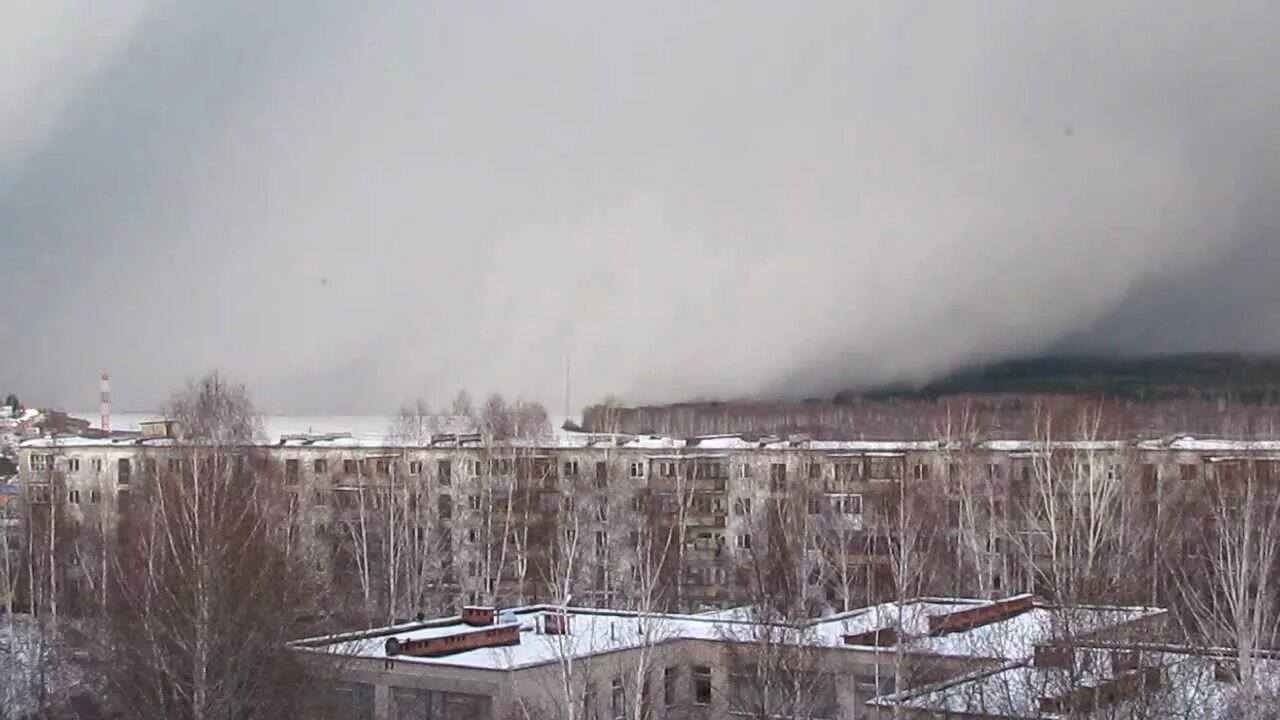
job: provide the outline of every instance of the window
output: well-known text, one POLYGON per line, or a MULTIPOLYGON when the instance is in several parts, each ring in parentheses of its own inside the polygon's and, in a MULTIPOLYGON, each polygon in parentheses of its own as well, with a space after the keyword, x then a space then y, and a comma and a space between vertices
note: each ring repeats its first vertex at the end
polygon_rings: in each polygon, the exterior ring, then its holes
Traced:
POLYGON ((770 480, 771 490, 775 492, 785 491, 787 470, 785 463, 772 463, 770 466, 770 480))
POLYGON ((117 484, 129 484, 131 477, 131 467, 130 460, 126 458, 122 458, 117 460, 117 484))
POLYGON ((748 497, 741 498, 735 498, 734 503, 734 514, 737 516, 743 516, 750 515, 752 511, 752 499, 748 497))
POLYGON ((317 459, 313 461, 313 470, 315 474, 320 475, 327 473, 327 459, 317 459))
POLYGON ((730 669, 728 696, 730 714, 743 715, 750 715, 765 707, 760 690, 760 684, 755 677, 756 668, 749 666, 743 666, 730 669))
POLYGON ((677 464, 673 461, 664 461, 659 464, 659 476, 665 478, 672 478, 677 476, 677 464))
POLYGON ((421 475, 423 471, 423 463, 419 460, 413 460, 408 462, 408 471, 410 475, 421 475))
POLYGON ((329 499, 327 491, 320 490, 315 493, 313 497, 313 505, 318 506, 324 506, 328 505, 329 499))
POLYGON ((91 461, 91 467, 93 472, 97 473, 103 471, 103 460, 100 458, 93 458, 91 461))
POLYGON ((835 512, 846 515, 862 515, 862 496, 858 494, 839 494, 830 496, 832 508, 835 512))
POLYGON ((43 471, 52 467, 52 455, 44 454, 34 454, 30 456, 29 464, 31 471, 43 471))
POLYGON ((385 458, 380 458, 375 460, 375 473, 378 475, 385 476, 389 474, 390 470, 390 460, 385 458))
POLYGON ((711 669, 707 666, 694 666, 692 669, 693 691, 693 701, 695 705, 706 706, 711 704, 712 696, 711 669))
POLYGON ((451 519, 452 515, 452 497, 448 495, 440 495, 438 498, 438 515, 440 519, 451 519))
POLYGON ((607 546, 607 533, 600 531, 596 531, 594 536, 595 538, 595 543, 597 547, 603 547, 607 546))
POLYGON ((1108 465, 1106 469, 1106 480, 1116 480, 1119 475, 1119 467, 1116 465, 1108 465))
POLYGON ((643 506, 642 499, 638 496, 633 496, 630 501, 630 506, 633 512, 640 512, 643 506))
POLYGON ((471 510, 481 510, 481 496, 477 495, 469 495, 468 500, 469 506, 471 510))
POLYGON ((66 465, 67 471, 72 473, 80 471, 80 459, 75 457, 66 458, 66 465))
POLYGON ((597 693, 594 683, 586 683, 583 696, 582 717, 586 720, 597 720, 598 716, 597 708, 598 706, 597 693))
POLYGON ((563 475, 567 478, 576 477, 578 474, 578 460, 568 460, 563 463, 563 475))
POLYGON ((1141 492, 1149 498, 1153 497, 1157 494, 1158 484, 1158 472, 1157 467, 1153 464, 1145 464, 1143 467, 1141 492))
POLYGON ((629 465, 629 477, 633 479, 642 479, 646 476, 645 469, 645 463, 641 462, 631 462, 629 465))
POLYGON ((903 478, 904 461, 903 457, 894 455, 887 456, 872 456, 868 458, 868 475, 872 481, 897 480, 903 478))
POLYGON ((823 469, 821 463, 815 462, 810 462, 807 467, 808 475, 809 479, 819 479, 822 477, 823 469))
POLYGON ((346 475, 358 475, 358 462, 354 459, 343 459, 343 473, 346 475))
POLYGON ((616 677, 612 680, 611 695, 611 714, 614 720, 622 720, 626 717, 625 706, 625 694, 622 678, 616 677))
POLYGON ((913 478, 917 480, 927 480, 930 476, 930 468, 928 464, 924 463, 916 463, 913 467, 913 478))
POLYGON ((285 464, 285 479, 288 484, 293 484, 297 482, 300 474, 300 461, 297 459, 286 459, 285 464))
POLYGON ((1000 465, 993 463, 988 463, 986 466, 987 479, 997 480, 1001 478, 1002 474, 1000 465))
POLYGON ((678 667, 665 667, 663 674, 663 698, 665 706, 670 707, 675 706, 678 674, 678 667))
POLYGON ((449 485, 451 482, 451 464, 449 460, 441 460, 437 462, 437 478, 440 485, 449 485))
POLYGON ((182 472, 182 460, 178 458, 170 458, 167 463, 168 468, 169 472, 182 472))
POLYGON ((607 487, 608 475, 607 463, 604 461, 598 461, 595 465, 595 484, 598 489, 604 489, 607 487))
POLYGON ((836 475, 838 480, 842 482, 853 482, 861 479, 863 470, 863 464, 861 460, 841 461, 836 468, 836 475))
POLYGON ((80 504, 81 498, 80 491, 76 489, 68 490, 68 503, 77 505, 80 504))
POLYGON ((467 542, 472 543, 476 543, 478 535, 476 529, 467 529, 467 542))
POLYGON ((470 475, 473 477, 479 477, 481 473, 481 464, 479 460, 472 460, 467 462, 470 469, 470 475))
POLYGON ((90 504, 97 504, 99 501, 99 490, 90 490, 90 504))
POLYGON ((606 505, 599 505, 596 510, 596 517, 598 521, 603 522, 608 522, 608 509, 606 505))
POLYGON ((740 478, 747 479, 752 477, 752 470, 750 464, 745 463, 740 466, 740 478))
MULTIPOLYGON (((694 467, 695 477, 708 479, 725 480, 728 476, 728 471, 726 463, 720 461, 708 460, 696 460, 694 467)), ((717 483, 718 486, 723 487, 723 483, 717 483)))
POLYGON ((735 546, 740 549, 750 549, 752 546, 751 533, 740 533, 735 538, 735 546))

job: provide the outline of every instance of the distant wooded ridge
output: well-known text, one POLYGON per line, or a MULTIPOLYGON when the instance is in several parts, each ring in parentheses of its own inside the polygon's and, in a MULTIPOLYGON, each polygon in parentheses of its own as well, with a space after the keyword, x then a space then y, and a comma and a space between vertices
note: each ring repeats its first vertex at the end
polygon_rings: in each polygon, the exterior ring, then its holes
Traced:
POLYGON ((837 404, 857 398, 939 398, 956 395, 1033 394, 1073 394, 1137 400, 1209 399, 1226 398, 1243 403, 1271 403, 1280 398, 1280 355, 1214 354, 1180 354, 1137 357, 1060 356, 1013 360, 969 368, 921 386, 897 385, 838 393, 833 399, 837 404))
POLYGON ((1082 411, 1098 417, 1094 431, 1114 437, 1202 434, 1280 437, 1280 357, 1237 354, 1190 354, 1130 358, 1078 357, 1046 357, 1002 362, 965 370, 921 386, 892 386, 843 391, 830 398, 799 400, 709 400, 654 406, 624 407, 604 403, 585 409, 583 428, 599 432, 651 433, 678 436, 725 433, 807 434, 832 438, 869 439, 935 437, 941 432, 965 431, 992 437, 1025 437, 1041 433, 1047 419, 1061 432, 1079 423, 1082 411))

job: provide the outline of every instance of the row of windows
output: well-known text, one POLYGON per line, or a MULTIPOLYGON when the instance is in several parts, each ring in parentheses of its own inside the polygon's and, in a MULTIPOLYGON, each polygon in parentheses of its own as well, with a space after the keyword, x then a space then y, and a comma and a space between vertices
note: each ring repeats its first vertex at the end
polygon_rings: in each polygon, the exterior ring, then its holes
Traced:
MULTIPOLYGON (((66 495, 68 504, 76 505, 80 505, 83 499, 87 498, 89 504, 97 504, 100 499, 100 492, 96 489, 83 493, 78 489, 69 489, 66 495)), ((50 502, 50 488, 46 485, 30 485, 31 501, 35 503, 46 504, 50 502)))
MULTIPOLYGON (((876 479, 897 479, 901 477, 902 458, 869 457, 866 463, 866 472, 862 461, 846 461, 833 464, 836 480, 858 480, 865 476, 876 479)), ((371 461, 373 474, 389 476, 394 460, 390 458, 378 458, 371 460, 342 459, 341 472, 346 475, 369 474, 371 461)), ((693 469, 693 477, 720 480, 729 478, 728 463, 697 460, 693 469)), ((658 477, 671 478, 679 476, 680 463, 673 461, 654 461, 658 477)), ((770 463, 769 478, 775 484, 785 483, 788 477, 788 465, 784 463, 770 463)), ((812 462, 802 466, 802 476, 811 479, 821 479, 826 471, 824 463, 812 462)), ((511 473, 512 459, 495 459, 490 462, 492 475, 507 475, 511 473)), ((453 460, 438 460, 436 476, 446 483, 452 476, 453 460)), ((580 476, 579 460, 564 460, 561 474, 568 479, 580 476)), ((646 475, 646 462, 631 462, 628 466, 628 477, 643 479, 646 475)), ((300 476, 301 461, 295 458, 285 460, 286 476, 292 478, 300 476)), ((408 475, 423 475, 426 466, 422 460, 409 460, 407 464, 408 475)), ((312 461, 313 472, 318 475, 329 473, 329 461, 321 457, 312 461)), ((606 481, 608 474, 608 464, 604 461, 596 461, 594 476, 597 481, 606 481)), ((919 463, 913 466, 913 477, 917 479, 929 479, 930 465, 919 463)), ((482 463, 478 460, 465 460, 464 467, 473 478, 481 474, 482 463)), ((739 476, 745 479, 752 477, 752 466, 748 464, 738 465, 739 476)), ((33 469, 44 469, 43 465, 37 468, 38 458, 53 457, 32 455, 33 469)), ((535 474, 550 475, 549 468, 542 468, 542 473, 535 466, 535 474)))
MULTIPOLYGON (((901 456, 886 457, 869 456, 864 458, 831 462, 836 480, 881 479, 902 478, 905 461, 901 456)), ((988 462, 981 466, 984 477, 997 480, 1006 478, 1028 480, 1039 472, 1031 461, 1015 461, 1011 464, 988 462)), ((58 459, 53 453, 32 453, 29 457, 29 469, 34 472, 57 470, 80 472, 83 460, 76 455, 58 459)), ((341 460, 342 474, 357 475, 368 473, 389 474, 395 459, 387 457, 362 460, 350 458, 341 460)), ((692 467, 692 477, 727 480, 729 464, 721 461, 695 460, 692 467)), ((659 477, 677 477, 682 463, 674 460, 658 460, 654 464, 659 477)), ((810 479, 823 478, 827 463, 807 462, 801 466, 800 476, 810 479)), ((509 475, 516 463, 512 458, 490 460, 490 475, 509 475)), ((785 482, 789 475, 788 463, 775 462, 769 465, 769 480, 785 482)), ((914 463, 911 468, 911 477, 922 481, 931 477, 931 466, 926 463, 914 463)), ((1178 467, 1180 479, 1189 480, 1199 477, 1199 465, 1181 463, 1178 467)), ((436 462, 436 476, 451 479, 454 461, 446 459, 436 462)), ((547 458, 536 458, 533 462, 534 474, 551 475, 553 468, 547 458)), ((645 461, 636 461, 628 464, 628 477, 643 478, 647 473, 645 461)), ((580 473, 579 460, 571 459, 563 462, 562 470, 565 477, 577 477, 580 473)), ((1113 463, 1100 466, 1099 472, 1109 479, 1116 479, 1122 471, 1119 465, 1113 463)), ((481 460, 463 460, 463 468, 472 476, 480 476, 482 465, 481 460)), ((286 475, 297 476, 301 469, 301 460, 294 458, 285 460, 286 475)), ((329 459, 319 458, 310 462, 316 475, 329 472, 329 459)), ((419 475, 424 474, 426 465, 422 460, 407 461, 408 474, 419 475)), ((593 474, 599 479, 607 478, 607 462, 597 460, 593 474)), ((948 476, 953 479, 963 476, 963 467, 959 462, 948 465, 948 476)), ((89 469, 100 473, 105 466, 103 457, 89 458, 89 469)), ((1154 478, 1158 472, 1156 464, 1146 463, 1142 467, 1143 478, 1154 478)), ((1273 473, 1273 462, 1258 462, 1257 473, 1269 475, 1273 473)), ((742 478, 752 477, 752 464, 740 464, 737 473, 742 478)), ((171 459, 168 467, 176 470, 179 460, 171 459)), ((121 458, 120 465, 127 466, 130 460, 121 458)), ((1087 466, 1080 466, 1077 471, 1088 471, 1087 466)))
MULTIPOLYGON (((53 454, 31 454, 29 460, 29 468, 34 472, 43 472, 58 469, 58 463, 53 454)), ((70 473, 75 473, 81 471, 81 458, 73 456, 61 459, 61 470, 70 473)), ((103 458, 91 458, 90 467, 93 472, 102 472, 104 465, 103 458)))

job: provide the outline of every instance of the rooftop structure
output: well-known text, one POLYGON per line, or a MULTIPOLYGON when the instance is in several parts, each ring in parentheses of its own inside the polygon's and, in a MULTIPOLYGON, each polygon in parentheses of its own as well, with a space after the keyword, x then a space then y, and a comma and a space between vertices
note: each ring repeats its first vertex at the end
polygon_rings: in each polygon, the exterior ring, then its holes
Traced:
POLYGON ((1256 694, 1251 700, 1242 685, 1238 658, 1234 651, 1132 642, 1124 643, 1088 641, 1059 648, 1040 647, 1033 658, 979 670, 941 682, 874 699, 870 704, 888 711, 896 707, 903 717, 919 718, 955 715, 977 719, 1031 719, 1141 717, 1182 718, 1225 718, 1250 716, 1242 712, 1241 703, 1261 704, 1270 710, 1252 717, 1273 716, 1280 707, 1280 657, 1271 652, 1253 659, 1256 694))
POLYGON ((555 675, 572 672, 589 701, 592 686, 614 687, 637 674, 679 674, 680 690, 663 693, 668 714, 685 700, 708 707, 706 718, 744 712, 751 696, 742 674, 762 662, 763 654, 792 653, 831 683, 831 703, 850 712, 816 717, 853 717, 852 708, 893 689, 894 663, 910 663, 910 671, 902 675, 904 684, 916 684, 1029 661, 1038 645, 1065 639, 1150 631, 1162 623, 1166 612, 1157 608, 1123 607, 1062 608, 1038 604, 1028 595, 996 601, 959 598, 925 598, 882 604, 801 622, 765 622, 749 607, 695 614, 668 614, 539 605, 499 611, 489 608, 466 608, 461 615, 297 641, 293 647, 349 684, 370 683, 374 690, 355 693, 384 709, 407 688, 473 688, 490 717, 502 717, 501 709, 532 701, 523 696, 555 675))

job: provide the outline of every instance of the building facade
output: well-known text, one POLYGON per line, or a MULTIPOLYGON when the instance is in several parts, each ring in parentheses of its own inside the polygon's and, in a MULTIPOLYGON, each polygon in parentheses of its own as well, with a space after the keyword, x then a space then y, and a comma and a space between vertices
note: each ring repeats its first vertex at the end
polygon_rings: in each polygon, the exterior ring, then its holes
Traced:
MULTIPOLYGON (((525 605, 573 598, 581 606, 648 608, 688 611, 742 604, 782 589, 803 597, 808 614, 854 608, 887 599, 939 592, 991 598, 1024 591, 1059 597, 1072 579, 1047 574, 1065 543, 1098 543, 1089 552, 1123 554, 1156 568, 1184 527, 1207 482, 1232 474, 1279 478, 1280 442, 1223 440, 901 441, 826 441, 809 438, 717 436, 690 439, 560 432, 543 438, 486 442, 478 435, 444 434, 407 441, 342 433, 281 435, 251 448, 262 464, 262 479, 287 499, 287 524, 308 562, 330 587, 346 587, 388 619, 446 611, 467 604, 525 605)), ((131 435, 42 437, 20 445, 19 493, 29 534, 87 525, 104 539, 127 510, 132 487, 185 469, 185 447, 174 424, 154 423, 131 435)), ((1126 568, 1112 572, 1129 585, 1108 593, 1127 602, 1161 602, 1165 591, 1156 572, 1137 583, 1126 568)), ((90 572, 91 558, 71 564, 90 572)))

